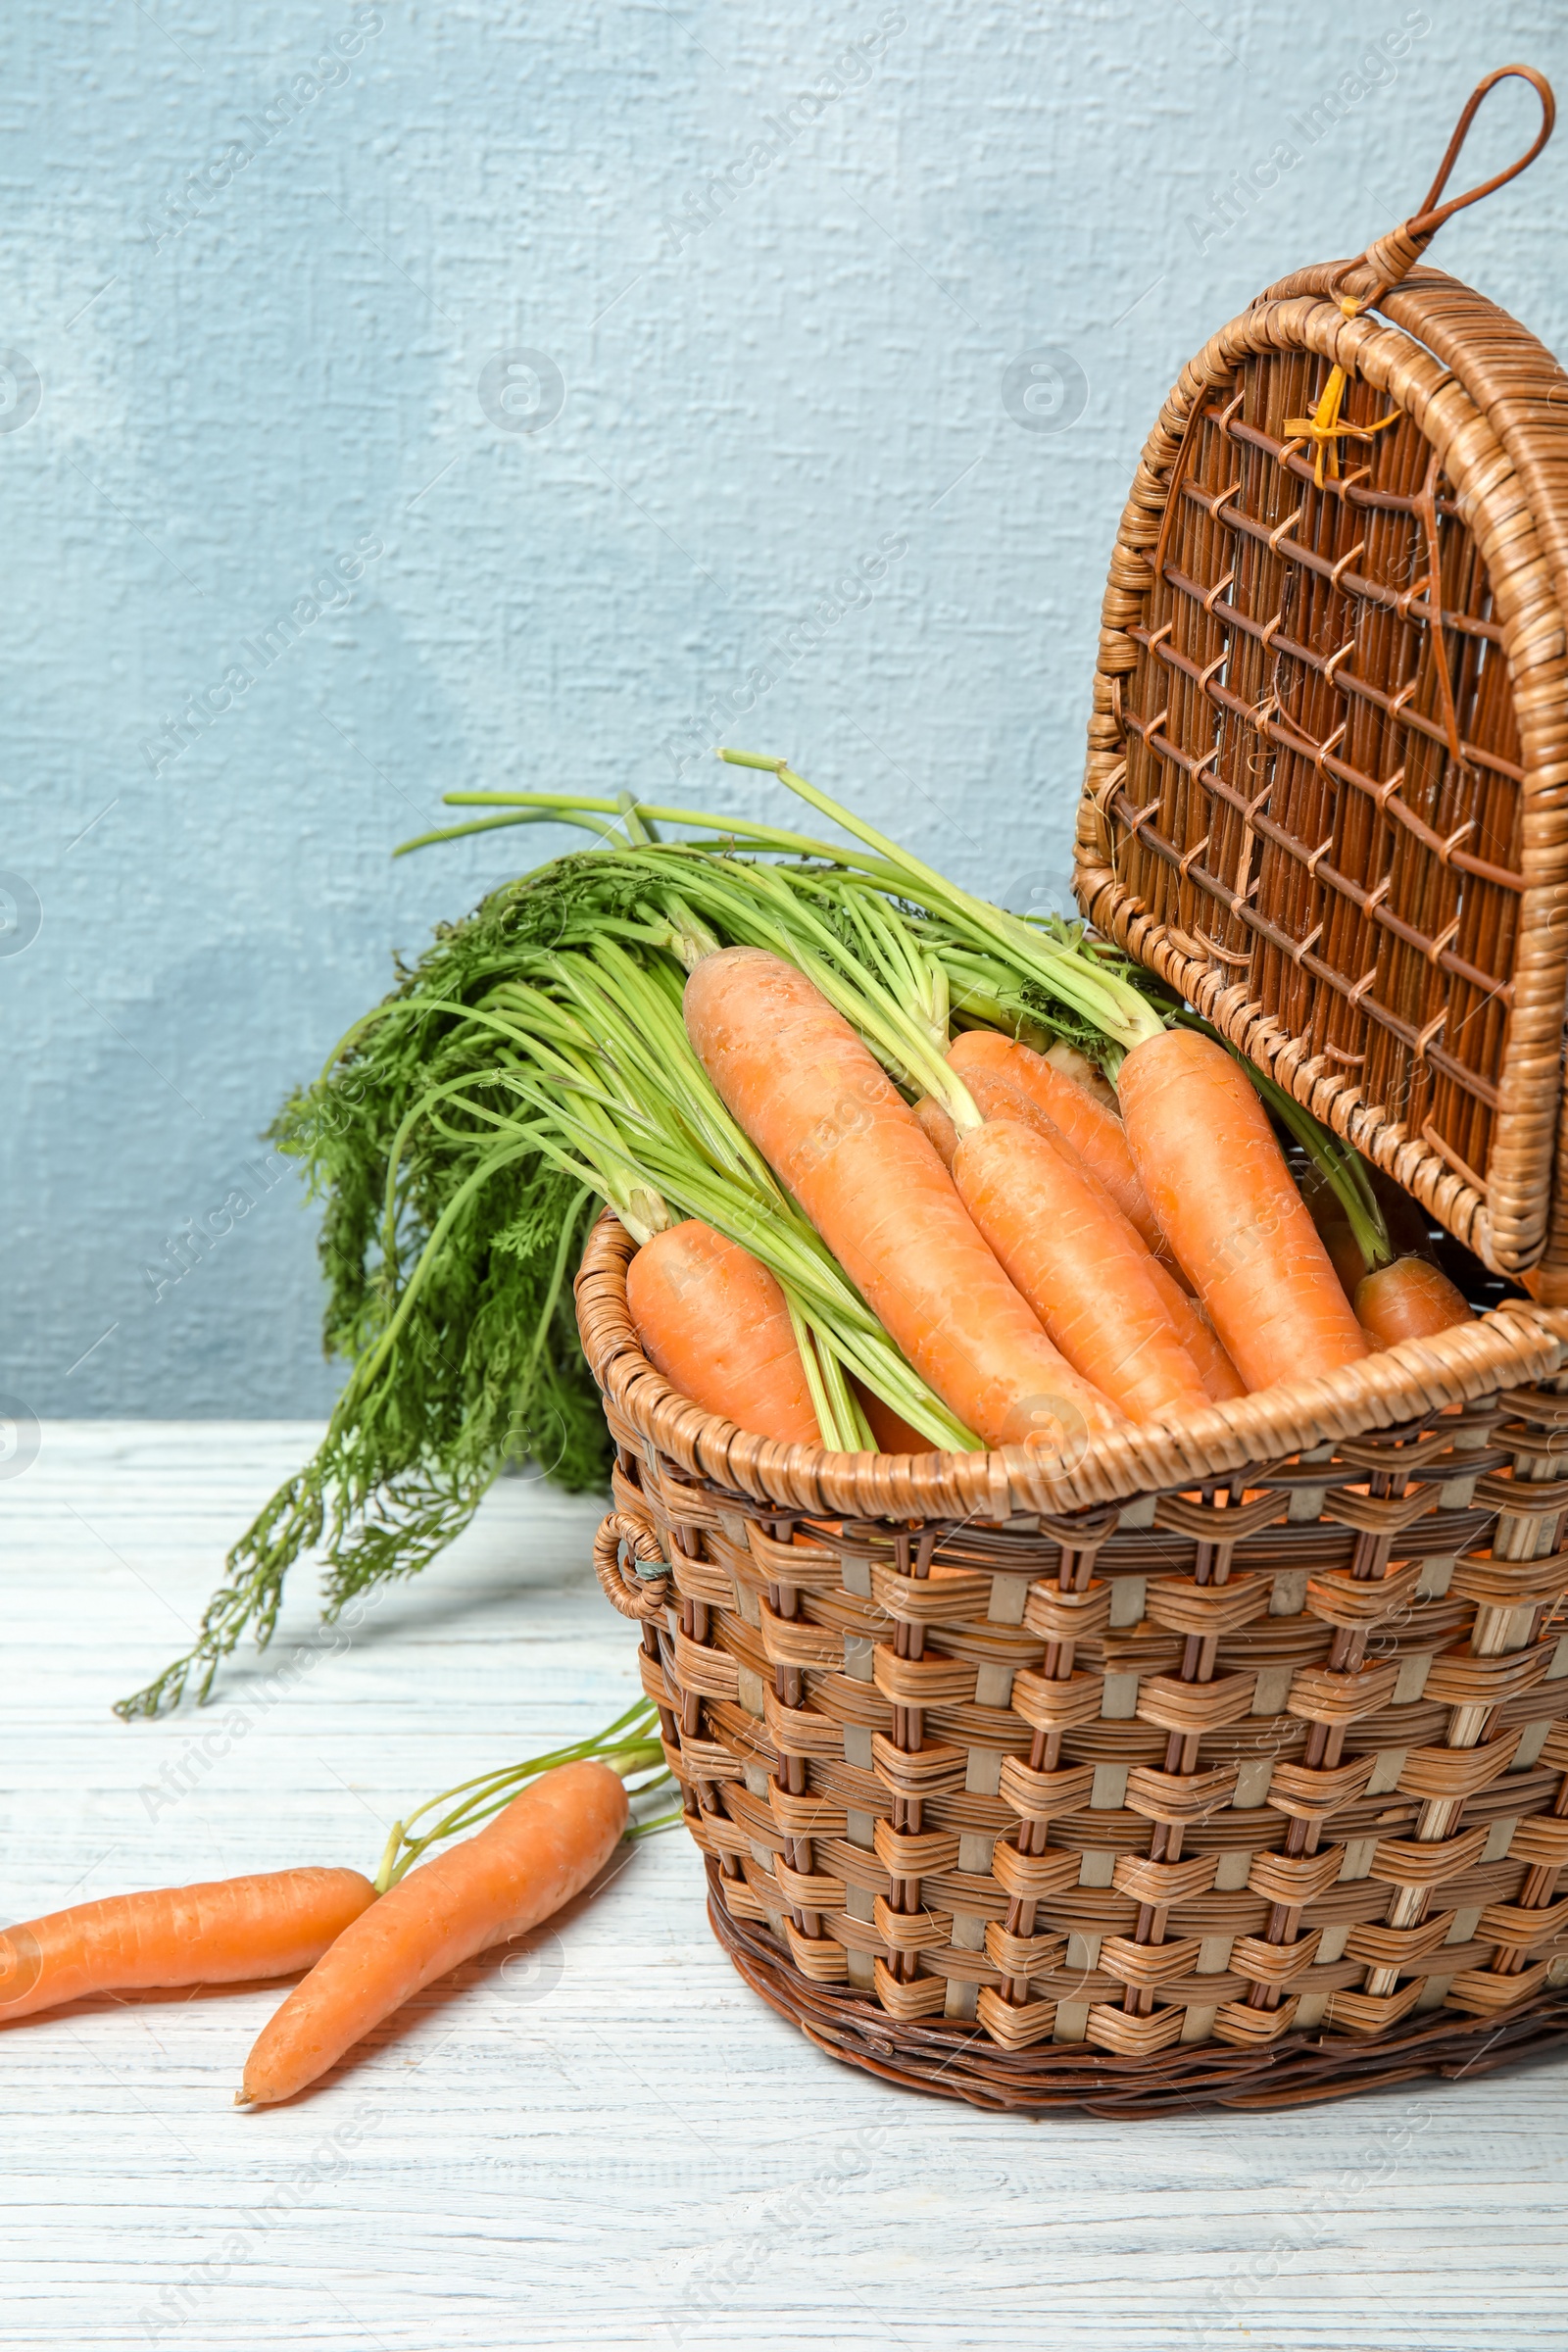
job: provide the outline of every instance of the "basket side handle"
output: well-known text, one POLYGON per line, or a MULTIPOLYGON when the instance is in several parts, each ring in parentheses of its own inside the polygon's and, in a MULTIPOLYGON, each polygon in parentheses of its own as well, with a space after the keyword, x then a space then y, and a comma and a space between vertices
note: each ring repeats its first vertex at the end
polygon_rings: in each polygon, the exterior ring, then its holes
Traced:
POLYGON ((655 1533, 645 1522, 620 1512, 612 1512, 603 1520, 593 1542, 593 1559, 596 1575, 607 1597, 620 1614, 637 1622, 657 1617, 666 1602, 671 1581, 655 1533), (635 1563, 643 1563, 657 1572, 649 1579, 627 1575, 621 1556, 623 1546, 635 1563))
POLYGON ((1539 155, 1554 128, 1555 103, 1550 83, 1538 70, 1520 63, 1494 70, 1477 84, 1460 114, 1433 182, 1420 209, 1348 267, 1334 288, 1343 308, 1350 317, 1370 307, 1402 281, 1446 220, 1516 178, 1539 155), (1542 104, 1542 124, 1531 146, 1509 166, 1477 186, 1444 204, 1442 197, 1478 111, 1488 94, 1499 83, 1510 78, 1524 79, 1536 92, 1542 104))

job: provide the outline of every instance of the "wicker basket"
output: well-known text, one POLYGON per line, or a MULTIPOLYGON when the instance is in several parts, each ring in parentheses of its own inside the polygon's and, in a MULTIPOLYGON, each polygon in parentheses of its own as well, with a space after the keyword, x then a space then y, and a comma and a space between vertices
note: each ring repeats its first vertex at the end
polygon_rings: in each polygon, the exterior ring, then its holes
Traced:
POLYGON ((1556 1185, 1568 933, 1568 379, 1546 350, 1486 298, 1415 262, 1445 219, 1524 169, 1551 129, 1551 92, 1528 68, 1506 68, 1474 93, 1423 210, 1357 260, 1306 270, 1269 289, 1188 364, 1146 444, 1119 531, 1104 605, 1074 888, 1091 920, 1170 980, 1240 1047, 1388 1171, 1494 1270, 1515 1276, 1541 1263, 1531 1286, 1547 1303, 1568 1303, 1568 1180, 1556 1185), (1485 91, 1513 74, 1536 84, 1546 118, 1531 154, 1481 189, 1438 207, 1460 143, 1485 91))
POLYGON ((615 1503, 595 1548, 606 1593, 643 1628, 642 1671, 709 1874, 711 1925, 750 1984, 823 2047, 893 2081, 1003 2109, 1280 2103, 1428 2072, 1472 2073, 1568 2034, 1568 1900, 1552 1899, 1568 1854, 1568 1637, 1554 1615, 1568 1575, 1565 1552, 1568 1315, 1520 1303, 1327 1377, 1206 1410, 1183 1426, 1098 1439, 1072 1474, 1048 1478, 1023 1448, 975 1455, 848 1456, 751 1437, 672 1392, 642 1353, 625 1303, 629 1237, 609 1215, 594 1229, 577 1283, 579 1327, 616 1446, 615 1503))
MULTIPOLYGON (((642 1672, 709 1875, 711 1925, 748 1982, 825 2049, 895 2082, 1000 2109, 1273 2105, 1428 2073, 1474 2074, 1568 2034, 1568 1636, 1557 1609, 1568 1579, 1568 1313, 1518 1300, 1334 1374, 1093 1442, 1070 1471, 1020 1447, 970 1455, 842 1455, 750 1436, 672 1392, 641 1351, 625 1301, 631 1240, 608 1214, 593 1231, 577 1285, 579 1328, 617 1449, 613 1507, 595 1547, 606 1594, 642 1628, 642 1672)), ((1568 836, 1552 807, 1568 771, 1564 700, 1568 502, 1553 508, 1556 420, 1539 409, 1547 357, 1480 299, 1425 273, 1362 318, 1446 215, 1433 212, 1476 95, 1423 215, 1357 264, 1277 288, 1188 368, 1146 452, 1112 568, 1078 883, 1086 907, 1505 1273, 1541 1252, 1557 1107, 1568 898, 1568 836), (1312 401, 1320 450, 1365 426, 1365 465, 1316 467, 1290 417, 1312 401)))

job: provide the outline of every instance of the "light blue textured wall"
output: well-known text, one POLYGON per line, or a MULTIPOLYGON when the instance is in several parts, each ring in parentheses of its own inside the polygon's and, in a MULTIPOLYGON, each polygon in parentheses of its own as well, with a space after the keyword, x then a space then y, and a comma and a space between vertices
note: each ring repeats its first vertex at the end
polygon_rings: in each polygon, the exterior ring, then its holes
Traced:
MULTIPOLYGON (((13 0, 1 39, 6 237, 0 473, 5 501, 5 808, 0 990, 6 1055, 2 1387, 37 1412, 288 1413, 323 1406, 313 1214, 255 1143, 275 1105, 443 916, 565 838, 516 833, 389 866, 390 847, 437 818, 443 789, 564 781, 668 797, 678 758, 724 735, 787 755, 974 886, 1063 890, 1103 565, 1137 449, 1180 362, 1269 278, 1305 260, 1356 250, 1418 202, 1458 105, 1481 71, 1518 55, 1564 75, 1561 5, 1302 8, 1297 0, 1040 7, 880 1, 334 8, 266 0, 120 0, 74 10, 13 0), (1006 370, 1046 350, 1065 351, 1066 408, 1006 370), (1219 200, 1240 168, 1254 173, 1246 212, 1219 200)), ((1436 255, 1568 351, 1568 140, 1518 184, 1446 232, 1436 255)), ((1535 102, 1514 87, 1483 119, 1476 153, 1491 169, 1519 147, 1535 102)), ((760 808, 763 787, 698 760, 679 780, 686 796, 760 808)))

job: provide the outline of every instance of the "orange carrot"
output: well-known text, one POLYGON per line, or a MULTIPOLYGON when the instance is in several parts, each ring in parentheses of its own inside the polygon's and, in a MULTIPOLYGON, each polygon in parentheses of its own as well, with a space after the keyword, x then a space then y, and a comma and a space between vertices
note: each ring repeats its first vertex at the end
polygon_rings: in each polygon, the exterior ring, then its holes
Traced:
POLYGON ((413 1870, 349 1926, 285 2000, 255 2042, 245 2068, 239 2103, 275 2103, 302 2090, 415 1993, 476 1953, 521 1934, 556 1911, 592 1880, 611 1856, 626 1825, 629 1810, 623 1782, 604 1764, 584 1760, 561 1767, 534 1782, 477 1834, 413 1870))
POLYGON ((1309 1164, 1302 1176, 1299 1188, 1322 1243, 1348 1298, 1353 1298, 1356 1287, 1368 1270, 1366 1257, 1338 1192, 1318 1167, 1309 1164))
POLYGON ((1150 1271, 1153 1261, 1144 1243, 1092 1177, 1033 1127, 997 1118, 965 1133, 956 1147, 953 1174, 961 1199, 1000 1260, 1068 1361, 1135 1421, 1195 1408, 1209 1401, 1197 1365, 1182 1345, 1150 1271))
POLYGON ((851 1382, 879 1449, 889 1454, 922 1454, 934 1450, 933 1441, 915 1429, 890 1405, 862 1383, 852 1376, 851 1382))
POLYGON ((1119 1118, 1119 1106, 1114 1091, 1102 1070, 1081 1052, 1058 1039, 1045 1050, 1043 1057, 1047 1063, 1085 1090, 1115 1117, 1119 1118))
POLYGON ((1238 1398, 1249 1393, 1202 1306, 1174 1277, 1163 1258, 1149 1253, 1150 1272, 1182 1344, 1195 1362, 1209 1400, 1217 1401, 1238 1398))
MULTIPOLYGON (((1056 1104, 1068 1113, 1077 1138, 1075 1142, 1042 1105, 1037 1092, 1027 1092, 1015 1082, 1011 1066, 1000 1070, 981 1066, 964 1071, 964 1082, 984 1119, 1011 1119, 1032 1128, 1090 1174, 1148 1248, 1165 1266, 1175 1286, 1185 1290, 1186 1279, 1162 1235, 1138 1179, 1138 1195, 1132 1203, 1143 1219, 1142 1226, 1134 1220, 1120 1162, 1131 1168, 1131 1155, 1119 1118, 1103 1113, 1097 1100, 1092 1098, 1088 1116, 1069 1099, 1056 1104), (1086 1159, 1078 1146, 1087 1140, 1094 1159, 1086 1159), (1106 1182, 1107 1174, 1116 1179, 1116 1192, 1106 1182)), ((1075 1086, 1045 1062, 1051 1080, 1059 1087, 1075 1086)))
POLYGON ((1459 1290, 1440 1268, 1420 1256, 1406 1255, 1365 1276, 1355 1288, 1353 1308, 1373 1349, 1389 1348, 1403 1340, 1434 1335, 1472 1319, 1473 1310, 1459 1290))
POLYGON ((628 1306, 646 1353, 674 1388, 710 1412, 728 1417, 743 1429, 782 1442, 822 1443, 783 1291, 772 1273, 742 1248, 700 1221, 688 1220, 654 1236, 633 1257, 627 1276, 628 1306))
POLYGON ((1379 1168, 1366 1168, 1381 1212, 1387 1241, 1396 1253, 1392 1261, 1372 1268, 1335 1189, 1315 1166, 1301 1178, 1301 1191, 1319 1235, 1353 1306, 1369 1347, 1378 1351, 1408 1338, 1432 1335, 1472 1318, 1473 1308, 1431 1257, 1429 1226, 1418 1204, 1379 1168))
POLYGON ((1121 1121, 1082 1086, 1030 1048, 992 1031, 971 1030, 957 1036, 947 1057, 974 1096, 983 1116, 1005 1115, 999 1106, 991 1112, 975 1088, 987 1078, 1004 1084, 1043 1113, 1080 1160, 1097 1176, 1156 1255, 1165 1248, 1164 1237, 1137 1168, 1121 1121))
POLYGON ((263 1979, 308 1969, 375 1899, 371 1884, 355 1870, 308 1867, 100 1899, 37 1918, 0 1932, 0 2022, 8 2022, 87 1994, 263 1979))
POLYGON ((1340 1368, 1366 1355, 1366 1343, 1333 1265, 1293 1180, 1268 1119, 1246 1074, 1220 1045, 1190 1030, 1172 1029, 1141 1043, 1127 1054, 1117 1078, 1127 1140, 1163 1231, 1242 1379, 1253 1390, 1340 1368))
POLYGON ((1113 1426, 1113 1410, 1058 1354, 978 1233, 919 1123, 854 1031, 796 967, 760 950, 731 948, 701 960, 685 985, 685 1018, 694 1045, 724 1102, 787 1186, 907 1359, 952 1409, 989 1445, 1031 1443, 1059 1459, 1079 1452, 1085 1436, 1113 1426))
MULTIPOLYGON (((971 1071, 964 1081, 987 1119, 1015 1115, 1072 1158, 1125 1231, 1137 1242, 1147 1272, 1155 1285, 1180 1342, 1194 1360, 1209 1400, 1221 1401, 1247 1395, 1246 1388, 1204 1313, 1161 1256, 1155 1255, 1103 1185, 1078 1160, 1049 1116, 1005 1083, 971 1071)), ((943 1105, 927 1096, 914 1104, 914 1114, 951 1172, 959 1135, 943 1105)))
POLYGON ((958 1140, 957 1130, 946 1109, 931 1097, 921 1097, 913 1106, 914 1116, 941 1158, 944 1166, 951 1173, 958 1140))

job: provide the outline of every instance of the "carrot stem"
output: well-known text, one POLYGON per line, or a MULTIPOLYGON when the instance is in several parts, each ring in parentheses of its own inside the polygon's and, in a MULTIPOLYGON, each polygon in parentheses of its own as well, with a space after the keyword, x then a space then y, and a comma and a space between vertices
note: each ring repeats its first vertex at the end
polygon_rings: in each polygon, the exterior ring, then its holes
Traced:
POLYGON ((999 946, 1032 973, 1044 987, 1102 1028, 1106 1034, 1128 1049, 1166 1025, 1143 996, 1108 972, 1094 973, 1021 919, 972 897, 812 786, 782 760, 725 749, 716 755, 728 763, 773 772, 791 791, 846 829, 918 886, 918 895, 970 927, 982 942, 999 946))
MULTIPOLYGON (((794 855, 837 860, 846 856, 842 845, 836 847, 786 829, 684 808, 638 802, 644 819, 690 825, 722 838, 794 855)), ((528 811, 532 814, 499 821, 574 821, 567 811, 615 815, 618 805, 615 800, 575 794, 455 792, 442 795, 444 805, 456 807, 491 807, 528 811)), ((480 829, 486 819, 454 829, 455 834, 480 829)), ((393 854, 419 846, 412 841, 393 854)))
POLYGON ((436 1843, 471 1831, 502 1810, 524 1786, 561 1766, 581 1761, 602 1762, 628 1784, 628 1793, 640 1797, 663 1787, 670 1779, 658 1734, 658 1710, 651 1701, 639 1700, 602 1732, 540 1756, 473 1778, 434 1796, 392 1826, 373 1884, 377 1894, 384 1894, 436 1843), (442 1806, 453 1806, 427 1831, 412 1837, 412 1825, 442 1806))
MULTIPOLYGON (((424 847, 479 833, 520 824, 555 822, 576 825, 610 841, 619 836, 619 829, 613 825, 600 822, 588 813, 570 813, 553 809, 524 809, 467 822, 454 827, 434 829, 398 845, 390 855, 398 858, 424 847)), ((444 796, 449 802, 457 796, 444 796)))
POLYGON ((808 1391, 823 1444, 831 1449, 841 1451, 855 1450, 846 1442, 823 1378, 823 1365, 808 1325, 798 1303, 785 1293, 785 1301, 808 1391))
POLYGON ((623 1834, 623 1842, 634 1843, 645 1838, 664 1833, 683 1825, 687 1817, 682 1806, 654 1817, 645 1822, 631 1825, 623 1834))

